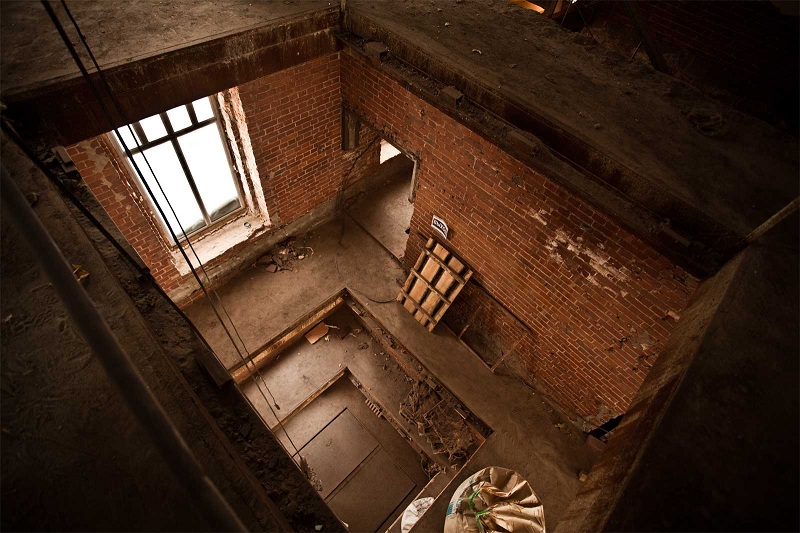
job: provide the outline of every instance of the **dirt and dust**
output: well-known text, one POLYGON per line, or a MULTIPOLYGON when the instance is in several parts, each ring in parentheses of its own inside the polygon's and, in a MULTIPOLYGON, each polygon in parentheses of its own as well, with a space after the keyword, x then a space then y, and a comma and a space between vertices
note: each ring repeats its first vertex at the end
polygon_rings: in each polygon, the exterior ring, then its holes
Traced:
MULTIPOLYGON (((275 2, 255 2, 243 0, 210 3, 193 1, 177 3, 146 0, 140 3, 116 5, 108 2, 72 2, 67 4, 86 36, 101 67, 106 68, 137 58, 150 56, 251 28, 257 25, 265 25, 312 11, 330 7, 327 0, 295 0, 275 2), (191 24, 179 23, 191 19, 191 24)), ((3 49, 2 72, 4 90, 45 83, 56 78, 81 75, 42 6, 26 1, 7 1, 2 2, 3 31, 0 40, 3 49), (29 39, 31 28, 38 28, 37 39, 29 39), (47 58, 46 62, 35 60, 47 58)), ((66 17, 58 6, 54 6, 60 17, 66 17)))
POLYGON ((293 262, 297 261, 301 261, 312 256, 314 252, 312 247, 304 246, 309 234, 303 234, 300 238, 290 237, 278 243, 256 260, 254 266, 262 267, 269 272, 274 273, 283 270, 293 271, 293 262))

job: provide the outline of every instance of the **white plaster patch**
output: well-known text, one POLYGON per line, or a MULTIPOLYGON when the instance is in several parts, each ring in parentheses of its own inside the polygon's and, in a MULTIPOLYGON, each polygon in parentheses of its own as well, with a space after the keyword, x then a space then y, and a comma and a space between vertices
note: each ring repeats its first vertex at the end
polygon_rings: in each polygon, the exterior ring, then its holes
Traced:
POLYGON ((542 209, 535 211, 532 207, 528 213, 532 218, 545 227, 548 224, 544 216, 550 214, 546 210, 542 209))
POLYGON ((559 243, 565 246, 567 250, 577 255, 583 255, 587 257, 590 267, 597 273, 587 277, 591 284, 599 285, 595 277, 598 274, 606 278, 618 281, 625 281, 629 278, 625 268, 616 268, 609 264, 610 257, 603 252, 596 251, 583 242, 583 237, 578 237, 573 239, 567 232, 562 229, 555 230, 555 238, 545 247, 552 252, 559 243))

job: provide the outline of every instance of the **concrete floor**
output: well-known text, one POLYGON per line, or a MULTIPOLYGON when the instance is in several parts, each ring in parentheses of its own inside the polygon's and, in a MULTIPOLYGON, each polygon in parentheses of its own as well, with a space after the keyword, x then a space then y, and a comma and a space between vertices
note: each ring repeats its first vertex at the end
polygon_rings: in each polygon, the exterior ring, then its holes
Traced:
MULTIPOLYGON (((397 260, 355 223, 347 218, 325 224, 306 236, 304 245, 314 248, 313 256, 295 263, 296 270, 272 274, 255 266, 244 271, 217 290, 251 352, 264 344, 344 287, 432 373, 472 411, 495 431, 449 485, 419 524, 420 530, 441 530, 450 494, 463 478, 484 467, 498 465, 517 470, 526 477, 543 502, 548 526, 553 528, 580 487, 578 472, 589 469, 593 459, 581 435, 567 429, 559 430, 554 424, 567 422, 547 401, 502 368, 494 375, 446 328, 439 327, 431 333, 421 327, 394 299, 398 291, 397 280, 406 278, 397 260)), ((200 300, 185 311, 227 366, 233 367, 238 359, 228 340, 207 304, 200 300)))
MULTIPOLYGON (((329 341, 321 340, 312 345, 304 338, 297 341, 261 370, 263 382, 251 380, 244 382, 241 387, 253 405, 287 448, 293 447, 283 431, 279 431, 275 414, 283 421, 291 416, 290 422, 294 423, 298 415, 292 416, 293 412, 340 373, 346 370, 354 376, 372 397, 387 408, 394 420, 399 421, 418 447, 424 449, 427 455, 445 467, 449 464, 442 458, 435 456, 425 439, 418 436, 415 428, 403 420, 399 411, 399 405, 411 390, 411 379, 391 357, 383 352, 379 343, 367 332, 347 307, 343 306, 323 321, 336 328, 330 330, 329 341), (270 400, 264 385, 268 388, 281 410, 272 409, 266 404, 270 400), (348 335, 341 339, 337 336, 340 331, 354 332, 360 330, 358 334, 348 335)), ((289 436, 298 448, 309 439, 304 428, 287 425, 289 436)))
POLYGON ((369 233, 398 260, 402 261, 408 237, 407 231, 409 227, 414 206, 409 200, 410 190, 413 171, 413 161, 402 155, 397 155, 398 160, 391 159, 383 163, 391 172, 388 176, 385 184, 367 193, 359 199, 348 210, 348 214, 364 229, 369 233))
MULTIPOLYGON (((300 453, 309 464, 319 482, 320 493, 338 517, 350 526, 352 531, 384 531, 429 481, 418 454, 393 427, 389 422, 376 416, 365 403, 365 397, 345 374, 283 426, 300 453)), ((286 442, 286 436, 281 429, 275 433, 286 442)))

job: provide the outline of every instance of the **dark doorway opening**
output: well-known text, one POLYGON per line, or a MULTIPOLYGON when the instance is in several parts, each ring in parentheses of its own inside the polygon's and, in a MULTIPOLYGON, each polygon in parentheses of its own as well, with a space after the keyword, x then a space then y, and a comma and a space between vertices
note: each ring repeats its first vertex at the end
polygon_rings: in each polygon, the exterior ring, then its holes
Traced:
POLYGON ((402 261, 409 233, 410 222, 413 211, 413 194, 417 163, 389 142, 381 139, 380 154, 380 162, 374 182, 378 185, 362 196, 349 208, 348 212, 352 219, 371 235, 398 260, 402 261))

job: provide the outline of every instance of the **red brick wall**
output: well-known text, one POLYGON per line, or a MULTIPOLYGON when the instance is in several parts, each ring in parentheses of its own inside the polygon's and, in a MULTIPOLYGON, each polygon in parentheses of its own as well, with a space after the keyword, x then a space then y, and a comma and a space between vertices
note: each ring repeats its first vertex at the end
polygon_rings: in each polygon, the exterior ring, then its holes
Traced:
MULTIPOLYGON (((365 154, 363 148, 345 152, 341 151, 341 102, 338 53, 333 53, 240 86, 239 92, 270 219, 274 227, 280 227, 308 214, 314 207, 335 197, 342 182, 343 173, 352 168, 347 181, 349 187, 377 169, 380 146, 377 142, 365 154)), ((156 280, 167 293, 188 284, 195 288, 191 275, 181 276, 174 264, 170 248, 157 228, 154 216, 143 200, 133 178, 107 139, 103 135, 67 148, 83 178, 114 222, 151 270, 156 280)), ((232 249, 205 266, 210 271, 232 253, 232 249)), ((371 139, 369 131, 363 131, 367 143, 371 139)))
POLYGON ((398 146, 420 157, 419 182, 411 235, 405 257, 409 267, 418 256, 425 238, 431 234, 430 223, 433 213, 445 218, 451 230, 449 245, 475 269, 475 280, 534 332, 536 342, 516 348, 511 367, 520 367, 521 377, 547 391, 559 403, 597 424, 625 411, 649 368, 675 325, 668 312, 680 314, 696 287, 696 281, 619 225, 550 180, 528 168, 491 143, 418 98, 350 52, 342 52, 342 91, 345 102, 398 146))
MULTIPOLYGON (((350 168, 353 152, 344 152, 341 148, 341 88, 339 70, 339 53, 334 53, 248 83, 238 87, 247 120, 254 154, 267 197, 268 212, 286 224, 307 213, 321 203, 334 198, 342 182, 343 172, 350 168)), ((369 155, 348 180, 350 185, 356 182, 367 168, 364 164, 371 160, 369 155)))
POLYGON ((66 148, 83 179, 120 231, 150 269, 154 277, 166 292, 172 291, 178 286, 180 279, 179 273, 172 262, 168 247, 157 228, 155 220, 142 196, 116 151, 104 135, 66 148))

